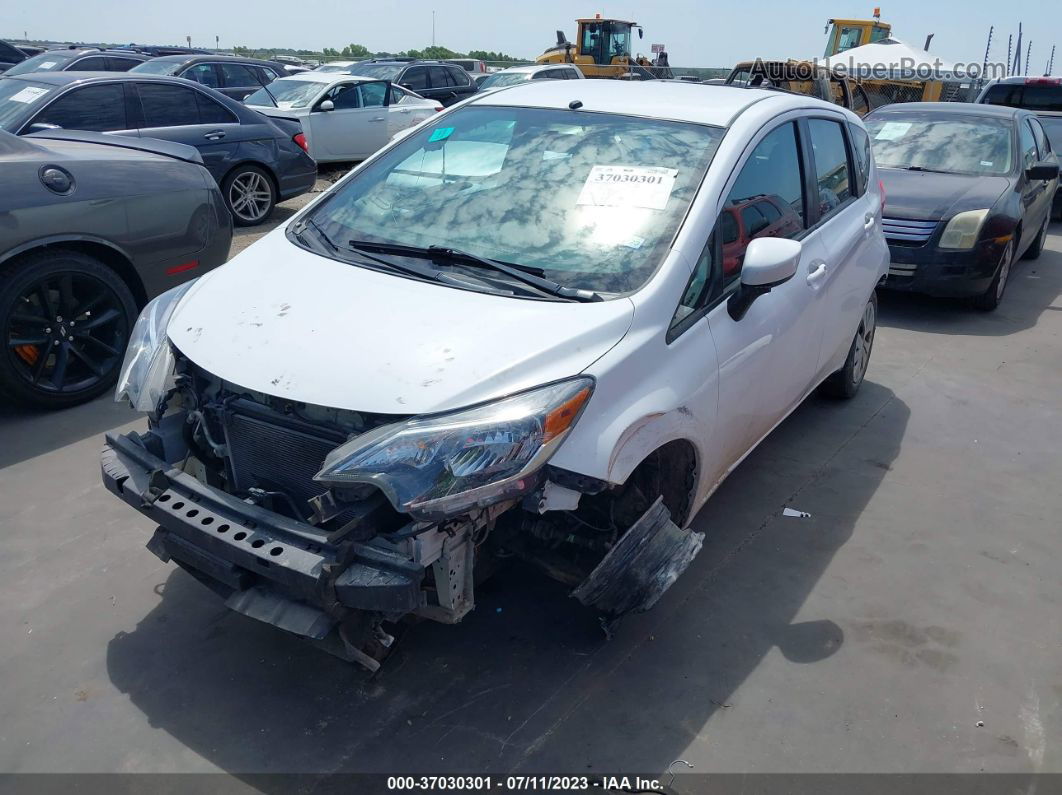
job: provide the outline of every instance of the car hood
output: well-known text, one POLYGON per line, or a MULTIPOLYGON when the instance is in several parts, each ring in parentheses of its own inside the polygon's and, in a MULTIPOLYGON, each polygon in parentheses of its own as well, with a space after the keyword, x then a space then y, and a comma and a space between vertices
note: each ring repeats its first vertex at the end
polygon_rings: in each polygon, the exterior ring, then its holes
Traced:
POLYGON ((889 218, 940 219, 966 210, 991 208, 999 198, 1011 185, 1011 179, 1003 176, 980 176, 911 171, 879 167, 878 172, 885 189, 885 216, 889 218))
POLYGON ((626 298, 590 303, 527 300, 475 292, 422 282, 327 259, 293 245, 279 228, 220 268, 201 278, 179 303, 168 326, 168 335, 175 346, 196 364, 219 378, 248 389, 311 404, 374 413, 399 414, 429 413, 462 407, 579 374, 622 339, 633 319, 633 303, 626 298))

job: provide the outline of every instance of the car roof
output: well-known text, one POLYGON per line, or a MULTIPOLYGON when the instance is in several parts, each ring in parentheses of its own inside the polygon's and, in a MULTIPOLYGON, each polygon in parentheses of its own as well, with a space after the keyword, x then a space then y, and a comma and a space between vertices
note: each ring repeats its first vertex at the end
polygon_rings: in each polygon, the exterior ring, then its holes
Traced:
POLYGON ((318 82, 324 84, 328 84, 343 81, 355 81, 376 82, 381 79, 363 75, 353 75, 343 72, 319 72, 315 70, 309 70, 295 74, 282 76, 278 80, 273 82, 285 81, 318 82))
POLYGON ((874 110, 870 115, 876 116, 894 113, 915 112, 925 112, 955 115, 977 116, 1001 118, 1013 118, 1019 115, 1034 115, 1029 111, 1016 107, 963 102, 918 102, 914 103, 896 103, 884 106, 874 110))
POLYGON ((1013 76, 994 79, 989 82, 989 85, 999 84, 1003 83, 1010 84, 1024 84, 1026 83, 1035 84, 1041 81, 1062 81, 1062 76, 1052 75, 1045 75, 1043 76, 1013 76))
POLYGON ((158 56, 150 60, 166 63, 186 63, 210 61, 282 66, 283 64, 262 59, 248 57, 219 54, 185 53, 181 54, 158 56))
POLYGON ((499 91, 473 95, 466 104, 518 106, 565 109, 575 100, 583 103, 578 110, 660 118, 726 127, 747 108, 762 101, 772 101, 778 113, 789 109, 817 107, 841 110, 839 106, 806 96, 770 90, 673 81, 642 81, 590 80, 575 81, 541 80, 522 83, 499 91))
POLYGON ((150 74, 134 72, 92 71, 82 71, 70 70, 61 72, 35 72, 3 78, 5 79, 34 81, 32 82, 61 86, 81 82, 86 83, 107 80, 116 81, 120 80, 135 81, 155 80, 187 85, 189 81, 171 76, 150 74))

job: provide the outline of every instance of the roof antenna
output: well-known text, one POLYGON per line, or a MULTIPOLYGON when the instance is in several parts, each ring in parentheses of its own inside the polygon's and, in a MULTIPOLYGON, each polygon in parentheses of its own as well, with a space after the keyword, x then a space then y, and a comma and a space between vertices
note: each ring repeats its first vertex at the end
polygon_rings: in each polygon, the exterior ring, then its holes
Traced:
POLYGON ((583 105, 582 100, 573 100, 568 104, 569 109, 574 110, 580 109, 583 105))

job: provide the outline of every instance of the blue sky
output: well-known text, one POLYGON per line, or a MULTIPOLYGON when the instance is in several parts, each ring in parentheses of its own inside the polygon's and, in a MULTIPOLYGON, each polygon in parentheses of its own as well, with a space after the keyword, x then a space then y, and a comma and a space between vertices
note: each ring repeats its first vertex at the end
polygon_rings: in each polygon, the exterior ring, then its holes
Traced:
MULTIPOLYGON (((156 43, 181 43, 190 34, 195 45, 212 47, 217 34, 223 46, 337 48, 354 41, 375 50, 394 51, 431 44, 432 8, 436 10, 436 42, 455 50, 486 49, 533 57, 554 41, 558 27, 573 38, 575 17, 597 13, 637 20, 645 26, 644 51, 654 42, 666 43, 673 65, 728 66, 747 57, 818 57, 824 48, 823 26, 829 17, 870 17, 875 0, 805 0, 801 3, 772 0, 744 3, 708 3, 703 0, 654 0, 650 2, 582 0, 578 4, 556 0, 433 0, 406 0, 392 4, 354 0, 256 0, 252 3, 225 0, 49 0, 45 2, 8 1, 0 18, 0 36, 66 40, 156 43)), ((928 33, 936 33, 931 50, 944 59, 981 62, 989 25, 996 25, 993 60, 1005 60, 1007 36, 1023 21, 1027 40, 1032 39, 1032 71, 1043 70, 1053 42, 1059 44, 1054 71, 1062 73, 1062 3, 1057 0, 965 0, 961 3, 918 0, 880 1, 883 20, 890 22, 897 37, 919 47, 928 33)))

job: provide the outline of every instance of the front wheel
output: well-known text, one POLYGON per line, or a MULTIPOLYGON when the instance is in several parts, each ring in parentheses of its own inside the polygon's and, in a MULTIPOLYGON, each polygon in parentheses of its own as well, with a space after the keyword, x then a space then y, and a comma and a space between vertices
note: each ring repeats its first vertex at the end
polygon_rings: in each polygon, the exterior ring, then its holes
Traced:
POLYGON ((994 279, 986 291, 973 300, 974 307, 982 311, 991 311, 996 309, 1001 302, 1009 277, 1016 248, 1019 232, 1015 231, 1015 236, 1008 244, 1004 251, 994 279))
POLYGON ((247 164, 236 167, 224 180, 222 190, 227 205, 233 217, 234 224, 238 226, 254 226, 262 223, 271 215, 276 202, 276 192, 271 178, 266 172, 257 166, 247 164))
POLYGON ((119 276, 99 260, 74 250, 48 250, 20 258, 10 267, 0 271, 0 394, 23 404, 52 409, 63 408, 85 402, 107 391, 115 382, 137 311, 133 295, 119 276))
POLYGON ((845 362, 842 368, 828 377, 823 383, 822 392, 828 396, 841 399, 850 399, 856 395, 864 379, 869 363, 875 335, 878 304, 875 291, 867 303, 845 362))

